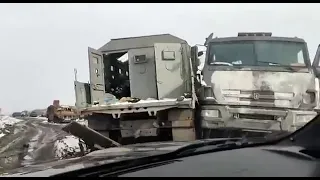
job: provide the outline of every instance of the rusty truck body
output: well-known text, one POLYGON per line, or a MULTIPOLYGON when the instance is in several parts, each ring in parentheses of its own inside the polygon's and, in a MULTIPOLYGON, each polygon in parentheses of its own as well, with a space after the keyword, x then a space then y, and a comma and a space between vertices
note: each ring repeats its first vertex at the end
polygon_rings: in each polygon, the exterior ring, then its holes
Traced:
MULTIPOLYGON (((191 47, 185 40, 168 34, 115 39, 98 49, 88 48, 90 83, 82 83, 75 80, 76 105, 82 115, 86 115, 89 127, 114 140, 120 142, 125 138, 152 137, 177 141, 186 141, 209 137, 210 131, 225 129, 237 129, 243 131, 257 131, 261 132, 284 131, 293 131, 310 120, 317 114, 314 109, 318 107, 319 89, 319 82, 315 74, 316 69, 311 64, 306 43, 300 38, 274 37, 267 33, 239 33, 238 37, 222 38, 216 38, 208 37, 205 44, 206 48, 204 67, 198 77, 196 74, 199 62, 199 57, 204 53, 198 52, 198 46, 191 47), (125 54, 129 55, 124 60, 120 58, 125 54)), ((315 57, 315 62, 320 62, 315 57)))
POLYGON ((59 100, 54 100, 52 105, 48 106, 46 113, 46 116, 48 120, 48 122, 61 123, 66 123, 72 121, 70 120, 75 120, 80 118, 80 113, 76 107, 65 105, 60 105, 60 104, 59 100))

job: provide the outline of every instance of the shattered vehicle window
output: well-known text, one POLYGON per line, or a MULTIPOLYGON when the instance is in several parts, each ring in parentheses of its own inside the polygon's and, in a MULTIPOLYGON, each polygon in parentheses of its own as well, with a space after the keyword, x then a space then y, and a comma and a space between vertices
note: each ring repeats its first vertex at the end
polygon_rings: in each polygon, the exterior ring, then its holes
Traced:
POLYGON ((251 41, 235 41, 237 42, 219 43, 211 43, 210 49, 209 64, 215 64, 215 62, 223 62, 228 63, 232 65, 257 66, 271 66, 275 65, 284 66, 290 66, 297 63, 305 65, 306 56, 306 52, 305 47, 303 43, 290 42, 274 41, 261 41, 257 42, 251 41))

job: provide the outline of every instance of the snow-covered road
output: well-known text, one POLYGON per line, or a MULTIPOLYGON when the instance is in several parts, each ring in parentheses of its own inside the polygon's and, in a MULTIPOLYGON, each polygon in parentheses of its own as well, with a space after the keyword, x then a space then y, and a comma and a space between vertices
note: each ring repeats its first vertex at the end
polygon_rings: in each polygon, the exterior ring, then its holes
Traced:
POLYGON ((6 170, 28 165, 57 160, 62 158, 71 157, 75 154, 80 151, 78 142, 79 140, 63 131, 60 129, 66 124, 55 124, 47 123, 46 118, 30 118, 18 119, 2 116, 0 119, 0 174, 5 172, 6 170))

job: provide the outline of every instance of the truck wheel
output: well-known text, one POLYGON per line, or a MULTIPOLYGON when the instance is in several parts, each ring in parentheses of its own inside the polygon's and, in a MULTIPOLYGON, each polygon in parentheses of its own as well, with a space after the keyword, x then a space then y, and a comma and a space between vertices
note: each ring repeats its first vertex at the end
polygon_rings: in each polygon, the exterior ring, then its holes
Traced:
POLYGON ((211 129, 202 129, 202 139, 206 139, 210 138, 211 133, 211 129))

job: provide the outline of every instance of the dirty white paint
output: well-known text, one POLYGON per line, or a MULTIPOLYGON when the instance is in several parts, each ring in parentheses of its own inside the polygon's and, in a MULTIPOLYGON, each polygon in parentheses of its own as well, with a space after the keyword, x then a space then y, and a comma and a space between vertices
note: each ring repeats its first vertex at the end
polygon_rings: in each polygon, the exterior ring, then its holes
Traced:
MULTIPOLYGON (((225 91, 246 91, 250 92, 258 90, 265 91, 269 90, 279 94, 283 94, 286 96, 293 96, 288 100, 276 99, 270 104, 274 104, 277 107, 295 108, 299 108, 303 98, 303 94, 305 94, 308 88, 309 89, 313 90, 315 87, 314 75, 310 73, 298 72, 295 73, 289 72, 249 71, 242 70, 229 72, 230 71, 212 71, 206 68, 204 72, 204 80, 206 84, 212 87, 213 93, 219 104, 246 105, 252 105, 252 98, 241 100, 240 95, 233 97, 226 97, 225 91)), ((261 106, 265 107, 269 104, 266 102, 259 102, 256 106, 261 106)), ((275 98, 280 98, 277 94, 275 98)))

